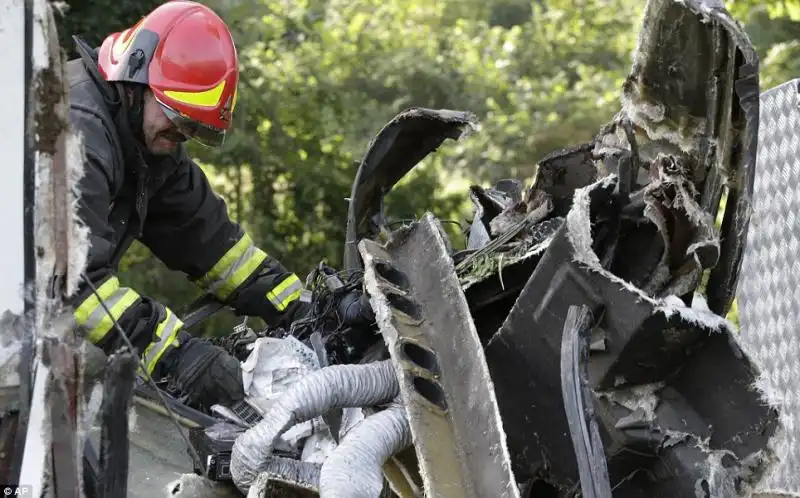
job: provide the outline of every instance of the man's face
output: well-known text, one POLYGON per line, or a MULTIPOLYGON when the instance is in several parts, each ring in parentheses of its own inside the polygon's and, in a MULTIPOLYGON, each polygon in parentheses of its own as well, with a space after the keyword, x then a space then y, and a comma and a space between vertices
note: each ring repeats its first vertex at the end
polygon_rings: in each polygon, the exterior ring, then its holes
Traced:
POLYGON ((147 90, 144 95, 143 123, 142 123, 145 145, 150 153, 154 155, 166 155, 171 154, 175 150, 179 143, 185 141, 186 137, 177 131, 176 127, 165 114, 151 91, 147 90))

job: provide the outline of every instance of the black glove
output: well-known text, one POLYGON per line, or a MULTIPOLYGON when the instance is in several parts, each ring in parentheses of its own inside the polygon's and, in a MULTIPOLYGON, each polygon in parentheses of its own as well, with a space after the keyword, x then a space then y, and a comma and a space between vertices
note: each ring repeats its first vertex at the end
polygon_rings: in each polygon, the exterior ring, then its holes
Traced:
POLYGON ((215 404, 230 406, 245 398, 242 380, 242 375, 239 361, 220 347, 191 336, 186 332, 181 332, 179 336, 179 345, 174 352, 169 370, 176 384, 183 394, 187 396, 189 404, 194 405, 200 404, 207 408, 215 404))
POLYGON ((355 290, 343 296, 339 302, 338 309, 344 324, 352 327, 365 326, 371 326, 375 321, 375 315, 367 295, 358 290, 355 290))

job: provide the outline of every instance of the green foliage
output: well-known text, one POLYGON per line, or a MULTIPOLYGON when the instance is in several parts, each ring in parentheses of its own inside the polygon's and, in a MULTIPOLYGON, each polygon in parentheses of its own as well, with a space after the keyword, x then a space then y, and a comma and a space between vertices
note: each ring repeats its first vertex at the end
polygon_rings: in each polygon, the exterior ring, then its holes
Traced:
POLYGON ((77 56, 73 49, 74 44, 72 40, 72 35, 78 35, 82 37, 93 46, 99 46, 107 35, 115 32, 119 32, 130 27, 151 10, 163 2, 158 0, 72 0, 67 3, 66 15, 58 19, 59 38, 62 48, 67 52, 68 58, 77 56))
POLYGON ((745 0, 726 1, 727 6, 743 22, 752 41, 758 50, 761 61, 761 89, 764 91, 800 74, 800 46, 797 41, 800 37, 800 0, 771 0, 765 1, 745 0))
MULTIPOLYGON (((231 208, 268 251, 279 256, 287 266, 302 274, 322 258, 340 266, 348 195, 357 164, 380 127, 395 114, 411 106, 465 109, 476 113, 482 122, 481 132, 457 143, 448 143, 413 172, 388 198, 388 213, 396 219, 413 218, 430 209, 442 218, 461 220, 467 215, 465 189, 470 181, 493 181, 503 177, 530 177, 536 160, 556 148, 590 138, 618 107, 618 91, 629 64, 640 4, 629 0, 566 2, 549 2, 547 7, 515 1, 492 2, 376 0, 348 1, 242 3, 224 10, 225 19, 235 28, 243 75, 241 104, 237 107, 236 129, 229 143, 220 151, 196 150, 198 157, 215 168, 230 186, 220 186, 230 201, 231 208), (522 14, 516 21, 509 16, 514 11, 522 14)), ((457 228, 449 224, 456 245, 462 244, 457 228)))
POLYGON ((496 9, 485 3, 363 0, 358 2, 332 0, 324 3, 302 2, 245 3, 226 11, 226 19, 236 27, 243 72, 243 93, 235 137, 227 147, 217 152, 198 151, 204 160, 226 170, 249 169, 251 194, 232 202, 249 204, 238 212, 249 213, 249 226, 264 237, 261 243, 300 270, 325 255, 334 263, 339 261, 347 194, 359 159, 377 130, 393 115, 410 106, 458 108, 475 112, 483 123, 481 132, 460 143, 447 145, 430 157, 390 199, 391 212, 401 218, 430 208, 442 216, 454 215, 465 199, 463 189, 439 188, 447 184, 464 185, 463 180, 495 180, 504 176, 529 177, 537 159, 557 147, 590 138, 616 109, 619 86, 629 64, 628 55, 633 47, 635 18, 620 12, 636 12, 639 2, 624 0, 605 2, 552 2, 532 7, 528 19, 516 24, 500 20, 512 8, 524 9, 519 2, 504 2, 496 9))
MULTIPOLYGON (((644 3, 640 0, 553 0, 545 3, 526 0, 247 0, 210 0, 209 4, 231 25, 238 46, 242 72, 241 93, 234 118, 235 130, 221 150, 191 149, 228 205, 233 218, 244 225, 261 246, 303 277, 321 259, 340 267, 348 197, 357 166, 375 133, 395 114, 411 106, 471 110, 481 119, 482 131, 458 142, 449 142, 417 168, 388 198, 388 214, 397 220, 418 217, 429 209, 442 218, 462 221, 467 217, 465 187, 471 182, 491 182, 507 176, 529 180, 537 160, 556 148, 590 139, 619 107, 619 90, 629 67, 644 3)), ((731 7, 745 24, 765 61, 764 81, 771 85, 796 75, 799 1, 746 1, 731 2, 731 7)), ((98 44, 107 33, 129 27, 159 1, 74 1, 60 26, 62 41, 75 32, 98 44)), ((141 246, 135 244, 123 262, 122 275, 133 286, 180 311, 199 291, 183 277, 168 271, 141 246)), ((208 323, 207 333, 225 333, 232 322, 229 317, 208 323)), ((461 244, 458 227, 449 225, 456 245, 461 244)))

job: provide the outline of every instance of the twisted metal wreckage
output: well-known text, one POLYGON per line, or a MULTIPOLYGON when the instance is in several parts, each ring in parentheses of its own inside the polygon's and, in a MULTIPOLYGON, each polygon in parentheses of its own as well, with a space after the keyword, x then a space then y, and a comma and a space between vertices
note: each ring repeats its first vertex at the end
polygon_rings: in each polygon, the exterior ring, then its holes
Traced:
MULTIPOLYGON (((505 179, 491 188, 470 188, 475 211, 464 250, 457 251, 432 214, 393 231, 382 213, 383 198, 403 176, 447 139, 457 139, 479 127, 473 114, 415 108, 397 116, 375 137, 358 171, 349 205, 344 275, 320 264, 307 281, 315 312, 286 331, 254 331, 244 324, 221 343, 241 359, 248 401, 234 407, 187 407, 168 381, 157 386, 135 378, 135 357, 123 351, 99 362, 75 334, 61 301, 80 282, 86 235, 64 207, 79 171, 80 142, 66 130, 58 53, 49 5, 38 0, 24 3, 27 88, 32 92, 25 136, 37 137, 26 151, 25 206, 25 233, 24 311, 4 314, 0 367, 0 481, 33 485, 34 496, 79 496, 83 487, 88 497, 148 496, 160 487, 172 496, 473 497, 621 497, 799 496, 796 426, 790 408, 796 398, 797 342, 792 335, 799 319, 770 305, 781 269, 765 267, 763 254, 796 255, 798 233, 776 240, 776 230, 764 228, 764 212, 786 221, 800 200, 789 194, 798 184, 777 186, 774 180, 792 159, 787 127, 800 121, 795 80, 759 96, 758 60, 748 38, 718 1, 648 0, 632 70, 622 90, 622 109, 592 141, 555 152, 540 161, 532 186, 505 179), (341 330, 332 309, 339 294, 362 285, 376 310, 378 334, 341 330), (743 330, 738 334, 725 319, 737 288, 741 288, 743 330), (765 323, 772 347, 755 348, 763 331, 747 325, 765 323), (771 124, 759 132, 770 148, 756 156, 760 120, 771 124), (727 199, 720 229, 713 224, 723 196, 727 199), (768 200, 770 184, 782 193, 782 204, 768 200), (742 266, 759 287, 737 278, 742 266), (125 425, 132 399, 136 423, 125 425)), ((184 320, 189 328, 223 306, 205 297, 184 320)), ((797 285, 797 270, 779 283, 797 285)))

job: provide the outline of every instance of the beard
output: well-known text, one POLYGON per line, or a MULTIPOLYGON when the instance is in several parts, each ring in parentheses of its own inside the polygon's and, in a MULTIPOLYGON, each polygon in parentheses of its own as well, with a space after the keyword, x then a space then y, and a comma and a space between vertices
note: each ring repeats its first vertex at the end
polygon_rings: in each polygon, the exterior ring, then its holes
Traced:
POLYGON ((157 132, 147 145, 148 151, 155 156, 163 156, 170 155, 176 150, 179 145, 187 140, 187 137, 174 129, 157 132))

